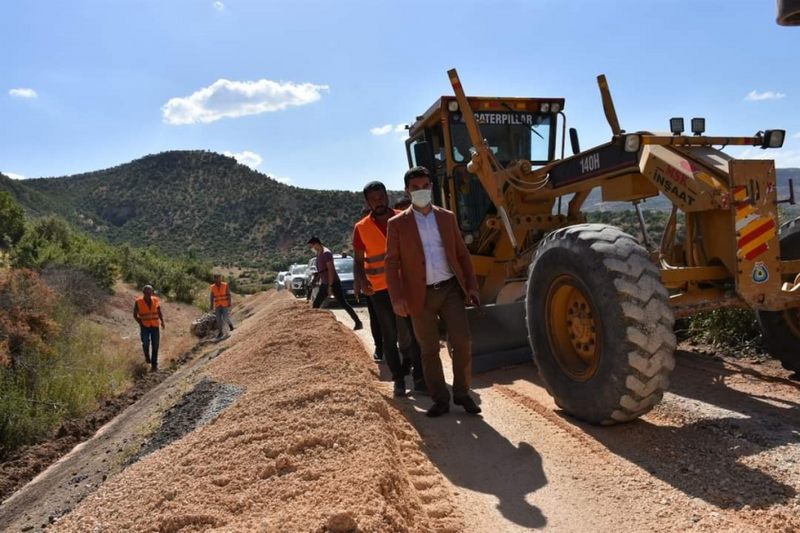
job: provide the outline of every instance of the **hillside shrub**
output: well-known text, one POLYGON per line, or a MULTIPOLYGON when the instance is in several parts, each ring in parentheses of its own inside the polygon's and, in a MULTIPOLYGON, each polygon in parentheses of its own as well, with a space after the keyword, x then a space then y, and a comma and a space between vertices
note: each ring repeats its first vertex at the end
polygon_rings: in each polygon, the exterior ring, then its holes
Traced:
POLYGON ((0 275, 0 364, 13 369, 24 366, 24 355, 35 352, 47 356, 55 354, 49 341, 58 331, 58 324, 50 318, 57 302, 56 295, 39 277, 35 272, 28 270, 13 270, 0 275))
POLYGON ((212 282, 211 265, 192 257, 185 259, 169 259, 154 248, 134 248, 126 245, 113 246, 75 231, 63 220, 53 217, 48 217, 31 222, 24 235, 12 250, 12 265, 17 268, 25 268, 40 271, 49 268, 54 268, 82 273, 90 277, 104 290, 111 294, 115 282, 121 276, 123 280, 140 288, 148 284, 153 285, 160 294, 179 301, 189 303, 194 300, 194 293, 201 285, 212 282))
POLYGON ((21 206, 16 203, 8 192, 4 191, 0 191, 0 251, 6 251, 16 244, 22 237, 25 231, 24 212, 21 206))
POLYGON ((83 416, 97 407, 97 399, 120 391, 130 380, 132 355, 114 346, 107 346, 107 340, 101 327, 88 321, 67 302, 62 302, 54 310, 54 320, 59 326, 59 332, 50 342, 45 351, 40 347, 26 349, 20 365, 15 368, 0 368, 0 459, 20 445, 34 442, 49 434, 66 419, 83 416))

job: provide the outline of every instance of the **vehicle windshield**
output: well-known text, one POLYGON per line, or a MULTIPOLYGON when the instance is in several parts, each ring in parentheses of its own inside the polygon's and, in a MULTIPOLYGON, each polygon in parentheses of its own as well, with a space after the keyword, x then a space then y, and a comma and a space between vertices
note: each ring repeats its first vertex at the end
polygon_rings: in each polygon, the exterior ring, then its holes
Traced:
MULTIPOLYGON (((549 161, 550 148, 549 150, 551 119, 550 114, 543 114, 524 112, 477 112, 473 113, 480 126, 481 133, 488 143, 492 151, 500 162, 504 164, 514 160, 526 159, 534 163, 543 164, 549 161)), ((452 156, 456 163, 466 163, 470 158, 469 149, 473 146, 461 113, 450 113, 450 126, 453 151, 452 156)))
POLYGON ((338 258, 334 260, 334 265, 337 272, 341 274, 353 274, 353 258, 338 258))
POLYGON ((291 268, 291 275, 294 276, 300 276, 305 274, 309 266, 305 265, 297 265, 291 268))

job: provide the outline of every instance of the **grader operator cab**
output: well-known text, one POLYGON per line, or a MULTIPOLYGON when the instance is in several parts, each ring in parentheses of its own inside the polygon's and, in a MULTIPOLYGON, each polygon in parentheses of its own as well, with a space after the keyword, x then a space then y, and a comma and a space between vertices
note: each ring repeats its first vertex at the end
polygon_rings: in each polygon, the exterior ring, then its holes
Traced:
POLYGON ((564 157, 567 132, 563 98, 534 98, 466 97, 455 69, 448 72, 456 96, 443 96, 411 125, 406 143, 409 166, 427 166, 434 179, 434 202, 455 212, 480 284, 483 307, 469 309, 476 372, 529 360, 532 354, 546 388, 561 408, 577 417, 595 423, 609 424, 633 419, 650 410, 661 398, 674 365, 674 318, 723 307, 747 307, 756 311, 769 351, 789 369, 800 370, 800 218, 778 227, 778 203, 795 199, 778 200, 773 160, 735 160, 714 146, 743 145, 774 149, 783 145, 784 130, 768 130, 749 137, 707 137, 702 119, 692 120, 693 135, 684 135, 683 119, 671 119, 671 134, 627 133, 620 128, 604 75, 598 78, 604 110, 613 134, 609 142, 581 152, 575 130, 568 131, 573 155, 564 157), (600 189, 603 201, 632 202, 641 226, 641 239, 605 224, 588 224, 582 208, 593 189, 600 189), (658 243, 651 240, 638 204, 659 194, 671 202, 672 211, 658 243))

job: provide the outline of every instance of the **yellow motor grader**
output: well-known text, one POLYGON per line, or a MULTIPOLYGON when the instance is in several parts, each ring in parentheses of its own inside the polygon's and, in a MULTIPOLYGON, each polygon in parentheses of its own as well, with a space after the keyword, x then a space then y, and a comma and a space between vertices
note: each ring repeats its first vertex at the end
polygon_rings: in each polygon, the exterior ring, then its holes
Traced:
POLYGON ((406 147, 409 166, 427 166, 434 179, 434 202, 455 212, 478 278, 484 307, 469 309, 476 372, 530 360, 531 352, 546 388, 561 408, 577 417, 595 423, 608 424, 631 420, 650 410, 661 398, 674 365, 674 319, 701 311, 729 307, 747 307, 756 311, 767 349, 788 368, 800 372, 800 218, 778 225, 778 203, 795 201, 790 183, 791 198, 779 201, 773 160, 735 160, 717 146, 782 147, 785 130, 767 130, 750 137, 705 137, 704 119, 691 119, 692 136, 684 134, 683 119, 670 119, 670 134, 622 131, 604 75, 598 77, 604 110, 613 134, 609 142, 581 152, 576 130, 567 132, 563 98, 466 97, 455 69, 448 74, 456 96, 442 96, 410 126, 406 147), (632 202, 641 226, 640 239, 611 225, 587 223, 583 207, 594 189, 599 189, 603 202, 632 202), (649 237, 639 203, 659 195, 671 202, 671 213, 658 243, 649 237), (573 155, 565 157, 565 138, 569 137, 573 155))

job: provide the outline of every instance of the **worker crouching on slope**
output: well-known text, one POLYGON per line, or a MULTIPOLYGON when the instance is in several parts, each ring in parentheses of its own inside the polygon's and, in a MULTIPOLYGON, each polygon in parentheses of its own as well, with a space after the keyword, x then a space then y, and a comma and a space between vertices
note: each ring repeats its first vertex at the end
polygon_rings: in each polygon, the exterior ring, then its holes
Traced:
POLYGON ((409 318, 397 316, 394 311, 387 287, 385 268, 385 262, 387 247, 387 225, 390 218, 400 212, 389 208, 389 201, 385 186, 382 182, 372 181, 364 187, 363 192, 370 212, 355 225, 353 236, 353 247, 355 252, 354 271, 354 290, 367 296, 379 321, 382 340, 383 353, 392 375, 395 396, 401 397, 406 395, 405 374, 413 369, 414 391, 425 393, 426 389, 420 357, 420 348, 415 338, 409 318), (403 357, 401 362, 400 352, 403 357), (400 349, 398 353, 398 341, 400 349))
POLYGON ((214 312, 219 333, 216 338, 221 339, 226 335, 225 328, 226 323, 229 327, 231 332, 235 329, 230 316, 230 309, 232 305, 232 299, 229 284, 221 281, 221 274, 214 274, 214 282, 210 287, 210 304, 214 312))
POLYGON ((134 319, 140 324, 140 336, 146 363, 151 364, 151 370, 155 372, 158 368, 158 356, 160 337, 159 325, 163 329, 165 324, 161 309, 159 297, 153 295, 153 287, 147 284, 143 289, 143 295, 136 298, 134 305, 133 312, 134 319))
POLYGON ((363 324, 345 298, 340 280, 336 271, 331 251, 323 246, 319 238, 315 237, 311 237, 307 243, 316 255, 316 263, 320 286, 317 294, 312 304, 312 308, 320 308, 327 298, 332 294, 341 306, 354 321, 354 330, 359 330, 363 328, 363 324))
POLYGON ((437 417, 449 411, 450 394, 446 385, 439 353, 438 317, 445 323, 452 352, 453 380, 453 402, 472 414, 480 413, 480 409, 469 395, 471 378, 471 342, 464 300, 479 306, 479 291, 469 253, 460 234, 455 216, 451 211, 431 205, 432 184, 428 170, 423 167, 415 167, 406 172, 404 179, 406 191, 412 199, 412 207, 390 219, 387 228, 386 280, 394 309, 399 316, 410 316, 416 337, 421 347, 425 382, 434 402, 426 414, 431 417, 437 417))

